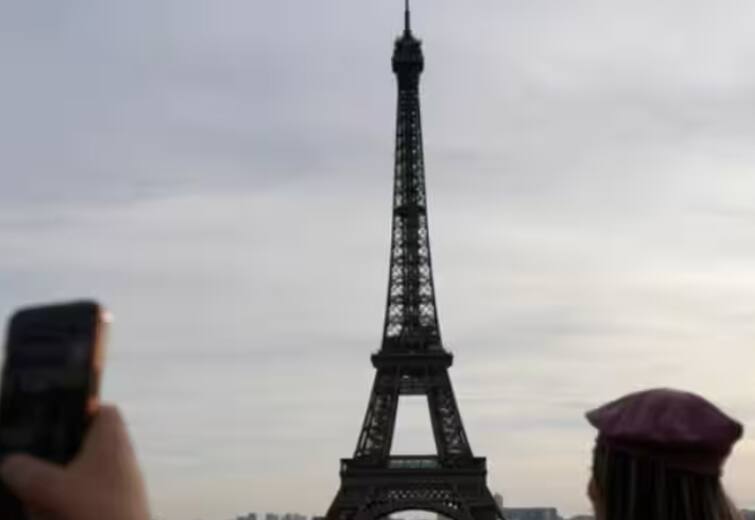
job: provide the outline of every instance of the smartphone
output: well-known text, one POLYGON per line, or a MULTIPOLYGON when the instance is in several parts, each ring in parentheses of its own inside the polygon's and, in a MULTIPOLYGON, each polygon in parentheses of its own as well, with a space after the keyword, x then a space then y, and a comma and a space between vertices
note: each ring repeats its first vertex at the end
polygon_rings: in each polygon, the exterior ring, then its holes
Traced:
POLYGON ((61 464, 69 462, 79 450, 88 425, 98 406, 98 393, 103 364, 105 334, 110 315, 95 301, 77 301, 69 303, 41 306, 21 309, 12 316, 8 328, 0 396, 0 456, 10 452, 25 452, 61 464))

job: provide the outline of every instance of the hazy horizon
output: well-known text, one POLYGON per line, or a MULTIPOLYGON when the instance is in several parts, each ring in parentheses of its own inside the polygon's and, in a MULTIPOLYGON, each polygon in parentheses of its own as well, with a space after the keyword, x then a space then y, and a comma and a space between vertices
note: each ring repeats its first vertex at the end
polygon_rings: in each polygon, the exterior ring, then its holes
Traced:
MULTIPOLYGON (((164 520, 223 520, 248 511, 323 514, 338 490, 338 459, 353 455, 374 374, 368 356, 379 347, 387 284, 396 92, 390 63, 393 41, 402 28, 403 1, 167 0, 92 3, 77 0, 52 4, 35 1, 0 4, 0 53, 6 66, 0 94, 0 317, 20 304, 93 295, 116 314, 104 382, 104 397, 124 408, 145 471, 155 515, 164 520)), ((568 515, 590 511, 585 490, 594 433, 583 418, 584 411, 629 391, 651 386, 676 386, 702 393, 745 424, 745 437, 736 447, 723 478, 739 506, 755 508, 755 348, 755 32, 755 4, 704 1, 556 2, 413 0, 413 25, 426 53, 421 92, 431 242, 441 333, 456 360, 450 374, 473 451, 488 458, 488 485, 511 505, 551 505, 568 515)), ((396 451, 430 450, 426 412, 412 399, 402 406, 396 451)))

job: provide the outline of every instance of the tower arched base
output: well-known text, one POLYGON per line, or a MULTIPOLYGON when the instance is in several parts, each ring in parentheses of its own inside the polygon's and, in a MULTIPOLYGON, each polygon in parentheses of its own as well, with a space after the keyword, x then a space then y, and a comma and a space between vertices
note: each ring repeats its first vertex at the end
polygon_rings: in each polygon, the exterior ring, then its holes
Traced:
POLYGON ((341 459, 341 486, 326 516, 327 520, 380 520, 398 511, 413 510, 422 510, 434 512, 455 520, 502 520, 503 516, 486 485, 486 466, 484 458, 472 458, 467 463, 459 462, 452 467, 443 467, 437 457, 408 456, 404 457, 389 457, 387 465, 370 466, 353 459, 341 459))

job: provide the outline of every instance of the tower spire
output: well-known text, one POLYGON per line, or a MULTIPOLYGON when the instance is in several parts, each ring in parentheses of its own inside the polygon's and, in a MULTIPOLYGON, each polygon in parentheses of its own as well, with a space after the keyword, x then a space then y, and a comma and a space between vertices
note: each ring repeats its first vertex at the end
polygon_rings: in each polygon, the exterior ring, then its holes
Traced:
POLYGON ((410 18, 410 11, 409 0, 405 0, 405 25, 404 32, 405 34, 409 34, 411 33, 410 18))

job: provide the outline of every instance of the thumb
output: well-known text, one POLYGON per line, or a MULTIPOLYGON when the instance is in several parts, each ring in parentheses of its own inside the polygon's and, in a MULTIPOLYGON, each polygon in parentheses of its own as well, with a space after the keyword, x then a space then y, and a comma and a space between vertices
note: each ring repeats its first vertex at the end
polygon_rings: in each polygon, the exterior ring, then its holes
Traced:
POLYGON ((44 509, 59 509, 62 505, 66 495, 64 491, 65 483, 63 468, 28 455, 22 454, 8 455, 0 466, 0 477, 20 500, 29 506, 44 509))

